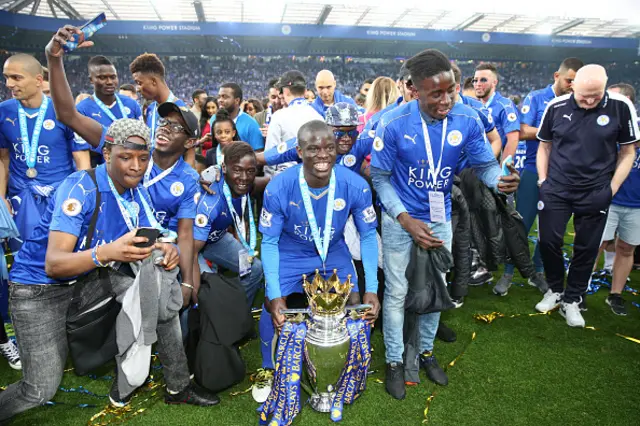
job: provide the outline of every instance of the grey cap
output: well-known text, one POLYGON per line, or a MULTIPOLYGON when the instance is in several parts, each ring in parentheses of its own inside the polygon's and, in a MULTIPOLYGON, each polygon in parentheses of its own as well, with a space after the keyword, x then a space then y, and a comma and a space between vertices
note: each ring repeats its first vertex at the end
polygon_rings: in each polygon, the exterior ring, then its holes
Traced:
MULTIPOLYGON (((108 128, 105 138, 105 142, 116 145, 131 145, 131 142, 127 143, 128 138, 135 136, 142 138, 145 143, 146 149, 150 149, 151 145, 151 141, 150 130, 141 120, 126 118, 114 121, 108 128)), ((144 146, 143 145, 133 143, 136 145, 144 146)))

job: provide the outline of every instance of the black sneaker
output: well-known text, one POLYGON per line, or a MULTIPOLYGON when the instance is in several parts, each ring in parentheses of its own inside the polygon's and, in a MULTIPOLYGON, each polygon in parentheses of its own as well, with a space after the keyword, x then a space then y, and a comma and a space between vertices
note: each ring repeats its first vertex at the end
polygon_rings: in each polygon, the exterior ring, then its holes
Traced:
POLYGON ((493 275, 489 271, 482 269, 478 269, 471 277, 469 281, 468 285, 473 286, 480 286, 493 280, 493 275))
POLYGON ((448 385, 448 378, 446 374, 443 369, 439 366, 435 357, 431 352, 425 352, 420 355, 420 363, 426 373, 428 378, 433 382, 439 385, 444 386, 448 385))
POLYGON ((404 399, 406 395, 404 375, 404 368, 402 363, 393 362, 388 364, 387 365, 385 383, 385 388, 387 392, 394 398, 400 400, 404 399))
POLYGON ((176 394, 171 394, 167 391, 165 394, 165 403, 170 404, 185 404, 199 406, 203 407, 216 405, 220 403, 219 397, 215 394, 207 391, 193 384, 190 384, 182 391, 176 394))
POLYGON ((436 335, 436 337, 440 340, 444 342, 451 343, 456 341, 457 337, 456 333, 451 329, 444 324, 445 323, 440 322, 438 328, 436 335))
POLYGON ((122 408, 128 406, 132 398, 134 392, 131 392, 127 397, 121 398, 119 394, 118 387, 117 372, 115 375, 109 395, 110 405, 115 408, 122 408))
POLYGON ((625 300, 622 298, 620 294, 611 294, 606 298, 606 303, 610 306, 613 313, 622 316, 626 316, 627 312, 625 304, 625 300))

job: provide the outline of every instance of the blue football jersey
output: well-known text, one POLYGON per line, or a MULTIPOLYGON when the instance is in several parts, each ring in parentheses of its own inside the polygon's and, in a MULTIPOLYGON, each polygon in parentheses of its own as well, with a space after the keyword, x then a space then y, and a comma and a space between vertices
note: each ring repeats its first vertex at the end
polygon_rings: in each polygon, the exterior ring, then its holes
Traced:
MULTIPOLYGON (((551 84, 545 88, 530 92, 523 101, 521 109, 521 123, 537 128, 539 127, 545 110, 549 102, 556 97, 551 84)), ((524 169, 532 172, 537 173, 536 161, 539 142, 537 139, 526 141, 527 148, 526 151, 526 157, 524 165, 524 169)))
MULTIPOLYGON (((96 206, 96 187, 86 171, 75 172, 63 181, 50 199, 44 215, 30 237, 23 245, 16 258, 10 273, 10 280, 22 284, 54 284, 62 281, 48 277, 45 272, 45 259, 49 237, 49 231, 63 232, 78 237, 74 251, 86 250, 98 244, 109 243, 116 240, 129 231, 116 200, 110 189, 105 165, 101 165, 96 168, 96 179, 101 197, 101 206, 96 206), (96 207, 100 209, 92 241, 86 243, 86 236, 91 218, 96 207)), ((144 197, 150 208, 153 208, 149 194, 141 184, 132 191, 125 191, 121 196, 128 201, 135 200, 140 207, 139 220, 139 227, 150 227, 151 223, 146 216, 140 196, 144 197)), ((75 277, 69 277, 67 281, 75 277)))
POLYGON ((632 168, 626 180, 624 181, 619 190, 613 198, 612 203, 621 206, 633 208, 640 208, 640 148, 636 148, 636 157, 632 168))
MULTIPOLYGON (((274 178, 268 185, 264 194, 264 203, 260 219, 260 231, 265 235, 279 238, 280 263, 279 267, 281 294, 285 296, 301 289, 301 274, 313 274, 316 269, 323 270, 322 262, 313 239, 299 185, 299 173, 302 165, 297 165, 286 170, 274 178)), ((334 168, 336 176, 336 183, 331 236, 325 267, 327 272, 337 268, 340 280, 345 280, 347 274, 352 274, 352 281, 356 282, 350 254, 344 238, 344 228, 349 216, 353 215, 357 229, 361 234, 376 227, 377 221, 369 185, 363 178, 344 167, 337 164, 334 168)), ((309 189, 318 199, 311 197, 311 202, 321 236, 325 222, 328 194, 327 188, 309 189)))
MULTIPOLYGON (((74 132, 68 127, 57 121, 53 105, 50 99, 44 119, 42 130, 40 134, 35 167, 38 173, 35 179, 27 178, 26 173, 28 169, 22 143, 18 113, 18 100, 12 99, 0 103, 0 148, 8 149, 10 161, 9 168, 8 197, 15 196, 23 189, 29 185, 56 185, 75 171, 72 152, 76 151, 89 150, 89 145, 83 141, 77 141, 74 137, 74 132)), ((25 109, 27 116, 27 128, 30 139, 32 137, 38 110, 25 109)))
POLYGON ((199 176, 195 170, 181 158, 180 158, 171 172, 158 181, 153 181, 164 171, 154 164, 148 178, 145 175, 144 185, 147 189, 151 197, 155 209, 156 219, 160 225, 173 231, 177 231, 178 219, 195 219, 197 200, 199 192, 199 176))
MULTIPOLYGON (((196 216, 194 224, 194 239, 200 241, 205 241, 209 243, 214 243, 221 239, 227 232, 228 228, 233 224, 233 218, 226 201, 223 191, 223 178, 220 181, 212 184, 211 189, 215 194, 204 193, 201 195, 197 207, 196 216)), ((242 198, 232 198, 232 202, 236 213, 240 216, 242 213, 242 198)))
MULTIPOLYGON (((98 105, 92 96, 85 99, 78 104, 77 107, 78 112, 97 121, 105 127, 109 127, 113 121, 98 105)), ((110 106, 106 106, 116 119, 126 118, 139 119, 142 115, 141 109, 137 102, 126 96, 116 94, 117 97, 123 104, 126 117, 123 117, 117 102, 110 106)))
POLYGON ((527 156, 527 141, 519 141, 514 158, 514 166, 517 171, 521 174, 524 169, 525 164, 527 156))
POLYGON ((520 131, 520 121, 517 110, 513 102, 509 99, 502 96, 499 92, 495 92, 493 96, 488 100, 484 107, 492 117, 501 139, 503 148, 506 145, 507 141, 506 135, 514 131, 520 131))
POLYGON ((413 101, 394 109, 383 116, 377 128, 373 144, 372 167, 391 172, 391 183, 407 211, 413 217, 430 223, 430 215, 428 191, 444 192, 446 216, 450 220, 451 206, 450 194, 455 172, 463 149, 467 154, 471 165, 495 162, 491 147, 485 136, 484 127, 476 111, 470 107, 457 102, 447 116, 447 133, 442 146, 443 121, 427 126, 432 148, 435 169, 442 155, 441 168, 435 177, 430 172, 422 126, 422 120, 417 101, 413 101))

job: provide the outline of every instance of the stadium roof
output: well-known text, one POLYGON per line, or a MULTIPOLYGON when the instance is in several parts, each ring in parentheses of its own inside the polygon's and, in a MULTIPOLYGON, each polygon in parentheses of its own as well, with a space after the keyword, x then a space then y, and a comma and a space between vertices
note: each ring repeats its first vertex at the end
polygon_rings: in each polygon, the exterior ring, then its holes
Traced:
MULTIPOLYGON (((435 5, 424 1, 408 1, 396 3, 391 0, 344 0, 340 2, 301 0, 226 0, 43 0, 0 0, 0 9, 12 12, 41 16, 80 19, 89 19, 101 11, 106 11, 108 19, 146 21, 230 22, 305 24, 320 24, 374 27, 420 28, 442 30, 466 30, 471 31, 601 37, 640 37, 640 0, 615 0, 607 4, 600 3, 598 7, 576 7, 574 1, 563 5, 555 0, 537 0, 526 7, 520 2, 509 0, 494 0, 490 3, 467 0, 455 0, 455 10, 445 3, 435 5), (619 19, 621 15, 630 19, 619 19)), ((588 6, 589 0, 581 5, 588 6)))

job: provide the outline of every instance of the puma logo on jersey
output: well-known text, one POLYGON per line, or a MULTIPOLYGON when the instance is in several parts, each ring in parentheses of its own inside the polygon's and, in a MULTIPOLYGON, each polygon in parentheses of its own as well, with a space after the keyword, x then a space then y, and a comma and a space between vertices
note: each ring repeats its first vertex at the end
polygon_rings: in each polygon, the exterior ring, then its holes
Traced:
POLYGON ((96 116, 100 118, 101 118, 101 113, 99 112, 97 113, 92 113, 92 116, 96 116))
POLYGON ((566 115, 568 114, 564 114, 563 117, 563 118, 567 118, 570 122, 572 119, 572 114, 566 115))
POLYGON ((296 203, 292 201, 290 201, 289 205, 296 206, 294 207, 300 208, 299 203, 301 202, 296 203))
POLYGON ((416 133, 413 137, 409 137, 411 136, 405 134, 404 137, 404 138, 413 142, 415 146, 416 142, 415 139, 416 139, 418 135, 416 133))
POLYGON ((8 117, 7 116, 6 121, 7 121, 11 122, 14 127, 15 125, 15 123, 16 119, 12 119, 8 117))

